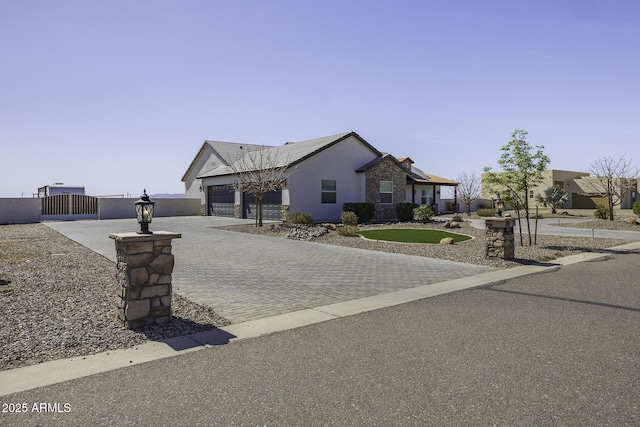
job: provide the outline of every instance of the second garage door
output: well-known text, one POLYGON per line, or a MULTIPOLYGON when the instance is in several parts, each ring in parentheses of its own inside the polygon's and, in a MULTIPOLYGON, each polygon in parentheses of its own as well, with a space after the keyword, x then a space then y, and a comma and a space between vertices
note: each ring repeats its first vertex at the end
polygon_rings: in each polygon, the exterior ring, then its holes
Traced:
MULTIPOLYGON (((282 220, 282 215, 281 209, 282 203, 282 190, 269 192, 264 194, 263 199, 263 220, 282 220)), ((252 194, 244 193, 243 196, 243 218, 256 218, 256 205, 255 198, 252 194)))

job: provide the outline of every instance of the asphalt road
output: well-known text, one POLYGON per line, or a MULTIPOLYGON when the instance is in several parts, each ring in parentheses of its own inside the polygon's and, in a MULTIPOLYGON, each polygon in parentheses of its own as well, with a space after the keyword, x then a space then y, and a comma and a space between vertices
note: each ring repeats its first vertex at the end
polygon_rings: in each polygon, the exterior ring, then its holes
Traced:
POLYGON ((522 277, 488 287, 462 291, 213 348, 125 368, 0 398, 3 405, 26 403, 27 413, 0 413, 0 425, 301 425, 410 425, 609 426, 640 425, 640 288, 637 277, 640 252, 614 254, 606 259, 565 266, 551 272, 522 277), (62 412, 54 413, 33 411, 43 402, 62 412))

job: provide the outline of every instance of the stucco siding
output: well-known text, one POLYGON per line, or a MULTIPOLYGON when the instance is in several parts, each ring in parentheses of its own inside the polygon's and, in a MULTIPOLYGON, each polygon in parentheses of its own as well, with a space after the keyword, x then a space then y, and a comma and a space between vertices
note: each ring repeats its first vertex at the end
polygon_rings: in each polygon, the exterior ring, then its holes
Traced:
POLYGON ((212 148, 207 144, 199 156, 195 164, 185 180, 185 198, 200 198, 203 205, 205 202, 205 185, 200 181, 202 180, 195 178, 200 174, 209 171, 223 164, 212 148), (200 190, 201 183, 203 187, 203 191, 200 190))
POLYGON ((365 200, 364 183, 364 173, 355 173, 356 169, 371 161, 378 156, 356 138, 352 136, 326 149, 297 165, 287 180, 287 187, 289 191, 290 213, 302 212, 311 213, 316 221, 335 221, 341 218, 343 204, 347 202, 361 202, 365 200), (336 180, 336 203, 322 204, 322 180, 336 180))

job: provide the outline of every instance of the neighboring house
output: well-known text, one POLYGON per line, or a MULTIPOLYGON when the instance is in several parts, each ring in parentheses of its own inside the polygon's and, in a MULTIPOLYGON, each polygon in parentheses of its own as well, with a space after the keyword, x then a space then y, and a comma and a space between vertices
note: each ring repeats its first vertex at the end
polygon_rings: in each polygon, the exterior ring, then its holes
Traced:
POLYGON ((397 158, 379 151, 355 132, 348 132, 331 136, 273 147, 211 141, 205 142, 183 177, 187 197, 200 197, 203 207, 203 214, 210 215, 250 218, 255 217, 255 209, 253 197, 239 189, 231 164, 238 161, 243 154, 255 150, 270 150, 273 157, 277 159, 277 166, 287 166, 287 182, 284 188, 266 195, 263 204, 263 219, 285 220, 289 213, 300 212, 310 213, 316 221, 340 221, 344 202, 373 202, 376 207, 376 220, 396 219, 395 204, 402 202, 433 205, 438 212, 441 186, 457 186, 456 182, 427 174, 412 165, 411 158, 397 158))
MULTIPOLYGON (((563 208, 566 209, 594 209, 599 205, 607 205, 607 201, 598 195, 597 191, 599 184, 596 178, 585 172, 580 172, 561 170, 546 170, 542 172, 543 180, 540 184, 529 190, 528 196, 530 205, 535 206, 536 195, 544 195, 545 189, 551 186, 555 186, 563 189, 568 193, 569 197, 563 208)), ((617 209, 631 209, 633 204, 637 198, 637 187, 626 193, 622 201, 621 205, 614 207, 617 209)), ((495 198, 495 195, 489 194, 486 190, 483 182, 483 194, 486 199, 490 199, 495 198)))
POLYGON ((62 194, 70 194, 85 195, 85 186, 69 186, 62 183, 55 183, 55 184, 43 186, 38 188, 38 198, 62 194))

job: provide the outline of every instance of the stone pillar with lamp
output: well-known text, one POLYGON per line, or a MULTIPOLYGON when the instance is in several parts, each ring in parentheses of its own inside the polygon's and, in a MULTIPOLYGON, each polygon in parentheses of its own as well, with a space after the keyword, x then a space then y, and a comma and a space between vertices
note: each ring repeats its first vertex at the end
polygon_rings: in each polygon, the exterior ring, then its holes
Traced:
POLYGON ((171 306, 172 286, 172 274, 174 266, 174 257, 172 253, 172 239, 181 238, 181 234, 165 231, 150 232, 149 227, 153 217, 155 202, 150 200, 145 190, 142 196, 135 204, 137 219, 140 225, 140 232, 114 233, 110 234, 110 238, 114 239, 117 256, 117 266, 116 278, 119 284, 119 290, 117 300, 117 317, 124 326, 131 329, 152 325, 164 324, 172 320, 171 306))

